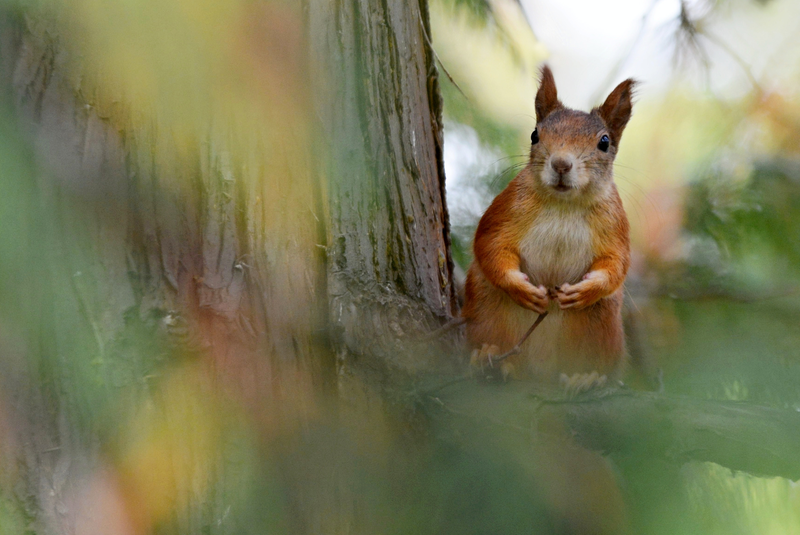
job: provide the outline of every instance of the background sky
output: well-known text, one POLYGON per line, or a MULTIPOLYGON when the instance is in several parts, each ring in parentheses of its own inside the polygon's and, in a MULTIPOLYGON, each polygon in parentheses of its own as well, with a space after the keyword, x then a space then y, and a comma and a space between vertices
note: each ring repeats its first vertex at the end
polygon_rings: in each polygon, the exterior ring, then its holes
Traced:
MULTIPOLYGON (((640 98, 655 98, 674 81, 675 33, 681 8, 680 0, 617 0, 601 2, 590 0, 521 0, 530 26, 548 51, 548 59, 557 77, 565 81, 561 90, 564 99, 576 107, 589 107, 598 103, 593 97, 612 88, 615 83, 630 76, 643 82, 640 98), (607 81, 612 71, 617 73, 613 80, 607 81), (614 70, 622 60, 619 71, 614 70)), ((797 73, 798 45, 800 41, 800 1, 774 0, 763 7, 750 1, 729 1, 730 7, 717 12, 706 21, 706 30, 716 37, 717 43, 701 37, 701 43, 705 46, 711 68, 709 76, 694 67, 683 71, 683 79, 695 85, 697 90, 709 89, 726 98, 737 98, 750 89, 751 81, 734 55, 748 65, 756 79, 761 80, 766 69, 789 75, 797 73)), ((688 0, 688 12, 694 17, 708 15, 707 1, 688 0)))

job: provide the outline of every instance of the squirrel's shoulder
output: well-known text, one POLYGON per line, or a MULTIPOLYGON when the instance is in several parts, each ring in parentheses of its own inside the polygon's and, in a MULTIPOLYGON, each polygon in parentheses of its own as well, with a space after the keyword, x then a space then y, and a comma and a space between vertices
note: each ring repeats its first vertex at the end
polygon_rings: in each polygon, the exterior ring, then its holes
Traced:
POLYGON ((542 206, 542 199, 528 183, 527 169, 523 169, 504 189, 501 193, 496 196, 482 217, 478 228, 479 232, 482 227, 486 229, 496 226, 530 221, 542 206))

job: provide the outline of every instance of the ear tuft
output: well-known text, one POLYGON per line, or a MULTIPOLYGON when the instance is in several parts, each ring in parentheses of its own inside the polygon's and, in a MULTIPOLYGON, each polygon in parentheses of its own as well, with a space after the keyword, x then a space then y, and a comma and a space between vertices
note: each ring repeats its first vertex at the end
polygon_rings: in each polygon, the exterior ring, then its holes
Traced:
POLYGON ((557 90, 552 72, 548 66, 544 65, 541 70, 541 79, 540 86, 536 95, 535 102, 535 106, 537 119, 537 123, 543 121, 548 114, 557 109, 563 108, 563 104, 558 99, 557 90))
POLYGON ((610 94, 602 105, 594 110, 604 121, 609 130, 612 145, 617 147, 621 138, 622 133, 631 116, 635 86, 639 83, 632 79, 627 79, 618 85, 610 94))

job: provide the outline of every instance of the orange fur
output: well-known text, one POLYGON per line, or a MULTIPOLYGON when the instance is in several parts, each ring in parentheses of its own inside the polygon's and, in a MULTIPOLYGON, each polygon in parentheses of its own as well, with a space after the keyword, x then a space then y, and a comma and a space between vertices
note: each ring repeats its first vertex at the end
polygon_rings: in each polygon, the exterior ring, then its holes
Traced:
POLYGON ((520 375, 548 378, 559 374, 597 371, 608 374, 618 370, 626 355, 621 313, 622 288, 630 261, 628 221, 613 179, 612 165, 621 135, 630 117, 633 81, 627 79, 613 91, 602 106, 586 113, 565 108, 558 99, 552 73, 545 66, 536 100, 538 142, 532 145, 529 163, 494 201, 480 220, 474 242, 475 260, 468 270, 463 316, 467 321, 468 340, 474 348, 490 343, 504 352, 514 346, 540 313, 548 309, 550 314, 518 355, 507 362, 520 375), (610 138, 606 152, 598 144, 604 134, 610 138))

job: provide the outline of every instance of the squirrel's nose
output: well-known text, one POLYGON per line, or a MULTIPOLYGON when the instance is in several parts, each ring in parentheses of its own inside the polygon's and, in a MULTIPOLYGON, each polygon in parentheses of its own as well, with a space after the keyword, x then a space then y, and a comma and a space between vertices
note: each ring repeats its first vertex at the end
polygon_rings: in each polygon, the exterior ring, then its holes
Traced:
POLYGON ((572 169, 572 163, 563 158, 558 157, 551 160, 551 165, 555 172, 561 175, 565 174, 572 169))

